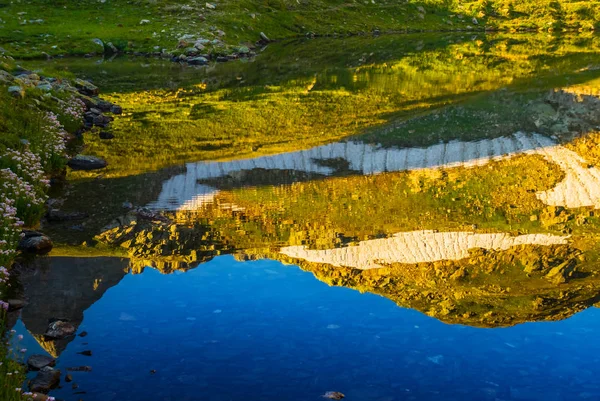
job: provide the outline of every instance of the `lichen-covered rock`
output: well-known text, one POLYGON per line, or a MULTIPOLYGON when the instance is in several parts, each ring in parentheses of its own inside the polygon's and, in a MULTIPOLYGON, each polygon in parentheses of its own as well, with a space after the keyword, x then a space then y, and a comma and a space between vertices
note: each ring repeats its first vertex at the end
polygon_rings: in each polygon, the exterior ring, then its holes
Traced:
POLYGON ((76 79, 74 82, 75 88, 82 94, 88 96, 95 96, 99 94, 99 88, 93 84, 87 81, 80 79, 76 79))

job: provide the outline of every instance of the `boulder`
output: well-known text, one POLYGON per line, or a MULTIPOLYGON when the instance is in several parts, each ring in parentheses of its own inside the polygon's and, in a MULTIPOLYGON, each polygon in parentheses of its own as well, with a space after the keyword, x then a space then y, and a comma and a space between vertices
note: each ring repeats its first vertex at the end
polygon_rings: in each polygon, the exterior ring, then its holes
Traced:
POLYGON ((68 321, 64 320, 55 320, 49 324, 47 330, 44 334, 45 337, 52 339, 62 339, 74 335, 76 331, 76 327, 68 321))
POLYGON ((23 232, 24 236, 21 239, 18 245, 18 250, 19 250, 25 253, 31 253, 41 255, 46 254, 52 250, 53 244, 50 238, 42 233, 36 231, 24 230, 23 232))
POLYGON ((123 111, 121 106, 115 105, 113 104, 111 107, 110 111, 111 113, 119 115, 122 114, 123 111))
POLYGON ((27 303, 23 300, 17 299, 8 299, 7 302, 9 306, 9 311, 19 310, 23 308, 26 304, 27 303))
POLYGON ((206 65, 208 64, 208 60, 204 57, 200 57, 202 56, 198 57, 191 58, 187 60, 188 64, 193 65, 206 65))
POLYGON ((48 366, 41 369, 38 374, 34 379, 29 382, 29 387, 30 391, 35 392, 46 393, 59 385, 60 381, 61 374, 60 370, 53 369, 53 368, 48 366))
POLYGON ((105 140, 115 139, 114 138, 114 134, 105 131, 101 131, 99 134, 99 138, 105 140))
POLYGON ((43 81, 37 84, 36 88, 43 91, 48 92, 52 91, 53 88, 51 84, 47 82, 43 82, 43 81))
POLYGON ((98 114, 93 117, 93 124, 96 126, 105 128, 112 120, 111 118, 102 114, 98 114))
POLYGON ((108 165, 106 161, 100 158, 94 156, 82 155, 78 155, 68 161, 68 166, 75 170, 93 170, 105 168, 108 165))
POLYGON ((18 85, 8 86, 8 93, 14 97, 19 98, 24 98, 25 96, 25 92, 23 88, 20 86, 18 85))
POLYGON ((88 213, 78 212, 67 212, 56 209, 50 209, 47 213, 46 217, 48 221, 55 222, 67 221, 80 220, 84 219, 88 217, 88 213))
POLYGON ((14 78, 9 72, 2 70, 0 70, 0 83, 3 83, 8 84, 14 82, 14 78))
POLYGON ((30 370, 40 370, 45 367, 50 366, 54 366, 56 362, 55 359, 46 355, 36 354, 30 356, 27 361, 27 365, 30 370))
POLYGON ((98 87, 87 81, 80 79, 76 79, 74 82, 75 88, 82 94, 88 96, 94 96, 98 95, 99 91, 98 87))
POLYGON ((95 106, 95 108, 101 111, 102 112, 109 112, 113 106, 113 104, 105 100, 101 99, 100 98, 95 106))

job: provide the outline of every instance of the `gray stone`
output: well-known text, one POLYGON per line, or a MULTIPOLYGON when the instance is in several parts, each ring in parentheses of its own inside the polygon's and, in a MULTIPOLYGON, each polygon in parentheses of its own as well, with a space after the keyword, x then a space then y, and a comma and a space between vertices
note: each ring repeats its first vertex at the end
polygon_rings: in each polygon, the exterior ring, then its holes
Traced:
POLYGON ((46 254, 52 250, 53 244, 50 238, 40 232, 25 230, 23 232, 24 236, 21 239, 18 245, 19 250, 25 253, 31 253, 41 255, 46 254))
POLYGON ((93 124, 96 126, 102 127, 106 127, 112 120, 112 118, 101 114, 99 115, 95 115, 93 118, 93 124))
POLYGON ((43 91, 48 92, 52 91, 53 88, 51 84, 46 82, 40 82, 37 86, 36 88, 43 91))
POLYGON ((263 32, 260 32, 260 36, 261 40, 265 42, 269 42, 271 41, 267 35, 263 32))
POLYGON ((108 42, 105 47, 106 50, 108 50, 113 53, 118 53, 118 49, 112 42, 108 42))
POLYGON ((35 392, 46 393, 58 386, 60 382, 61 372, 48 366, 41 369, 38 374, 34 379, 29 382, 29 387, 30 391, 35 392))
POLYGON ((123 111, 121 106, 117 105, 112 105, 110 111, 111 113, 119 115, 122 114, 123 111))
POLYGON ((206 3, 206 8, 210 9, 214 9, 212 10, 216 9, 216 5, 212 3, 206 3))
POLYGON ((101 47, 103 48, 101 49, 104 49, 104 45, 103 41, 97 38, 93 38, 95 39, 92 39, 92 42, 101 47))
POLYGON ((193 65, 206 65, 208 64, 208 60, 204 57, 201 56, 197 57, 191 58, 187 60, 188 64, 193 65))
POLYGON ((238 53, 242 54, 246 54, 250 53, 250 49, 246 46, 242 46, 238 49, 238 53))
POLYGON ((11 83, 14 81, 14 77, 8 72, 3 70, 0 70, 0 82, 7 83, 11 83))
POLYGON ((24 89, 21 86, 16 85, 8 87, 8 90, 9 94, 17 98, 23 98, 25 97, 25 93, 24 89))
POLYGON ((78 155, 68 161, 68 166, 75 170, 92 170, 105 168, 108 165, 106 161, 100 158, 94 156, 82 155, 78 155))
POLYGON ((27 361, 27 364, 30 370, 40 370, 45 367, 50 366, 54 366, 56 362, 55 359, 46 355, 36 354, 30 356, 27 361))

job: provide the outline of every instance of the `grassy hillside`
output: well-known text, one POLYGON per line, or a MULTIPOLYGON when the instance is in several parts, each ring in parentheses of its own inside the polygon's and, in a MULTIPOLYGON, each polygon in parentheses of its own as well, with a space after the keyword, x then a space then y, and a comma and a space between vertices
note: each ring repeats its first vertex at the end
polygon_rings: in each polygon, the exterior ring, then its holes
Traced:
POLYGON ((594 30, 600 20, 600 1, 540 0, 519 1, 511 0, 410 0, 406 2, 397 0, 358 1, 328 0, 216 0, 212 2, 192 0, 186 2, 171 0, 106 0, 57 1, 37 0, 10 2, 3 0, 0 6, 0 45, 12 55, 24 58, 41 57, 45 55, 69 55, 104 52, 104 46, 94 43, 92 39, 100 39, 104 44, 111 43, 118 51, 156 53, 173 51, 184 36, 211 40, 206 45, 206 53, 228 53, 238 51, 240 45, 253 45, 263 32, 271 39, 281 39, 309 35, 339 35, 394 31, 471 31, 496 29, 557 31, 566 30, 594 30))

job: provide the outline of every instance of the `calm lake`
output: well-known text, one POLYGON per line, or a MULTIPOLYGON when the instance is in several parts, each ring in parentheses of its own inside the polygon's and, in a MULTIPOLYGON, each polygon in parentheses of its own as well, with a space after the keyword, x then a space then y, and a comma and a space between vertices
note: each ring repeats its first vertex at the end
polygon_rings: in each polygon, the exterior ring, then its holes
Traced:
POLYGON ((85 153, 104 157, 110 166, 97 172, 69 172, 68 181, 52 193, 53 216, 41 226, 57 244, 49 257, 34 259, 20 269, 18 287, 28 302, 14 326, 28 354, 54 355, 64 380, 50 395, 68 401, 317 400, 328 391, 342 392, 348 400, 373 401, 415 400, 600 400, 600 314, 594 306, 600 301, 600 71, 600 36, 502 35, 408 35, 299 41, 272 44, 254 59, 199 67, 143 58, 53 60, 42 66, 90 79, 102 89, 104 97, 124 107, 111 126, 112 139, 95 131, 84 134, 85 153), (56 341, 43 337, 51 319, 69 319, 80 335, 56 341))

